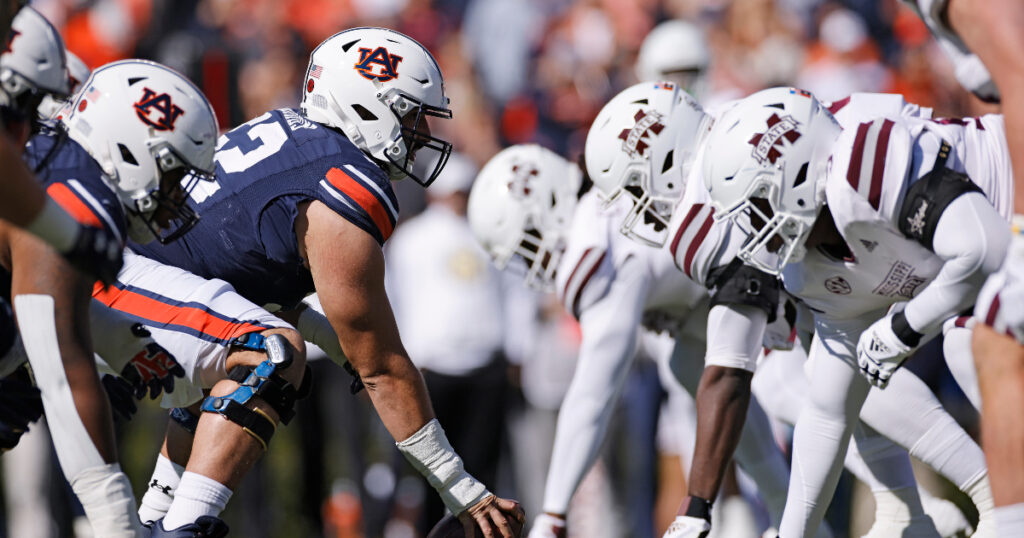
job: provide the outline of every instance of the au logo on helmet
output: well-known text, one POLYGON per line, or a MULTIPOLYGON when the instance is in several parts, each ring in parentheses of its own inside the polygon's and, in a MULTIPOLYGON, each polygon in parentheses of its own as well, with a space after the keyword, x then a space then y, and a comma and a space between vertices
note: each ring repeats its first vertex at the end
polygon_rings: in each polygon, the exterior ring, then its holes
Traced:
POLYGON ((399 63, 404 59, 400 56, 389 53, 385 47, 381 46, 374 49, 366 48, 359 48, 360 60, 355 64, 354 68, 365 78, 382 82, 390 81, 398 76, 397 69, 399 63))
POLYGON ((762 165, 766 159, 773 165, 782 154, 780 150, 782 143, 780 139, 784 138, 791 144, 800 138, 801 134, 797 130, 798 123, 795 119, 788 115, 781 118, 774 113, 767 120, 767 132, 754 134, 748 143, 754 146, 752 156, 762 165))
POLYGON ((159 131, 173 131, 175 122, 185 111, 173 103, 171 97, 166 93, 158 93, 148 88, 144 88, 143 96, 134 105, 137 115, 143 122, 159 131))

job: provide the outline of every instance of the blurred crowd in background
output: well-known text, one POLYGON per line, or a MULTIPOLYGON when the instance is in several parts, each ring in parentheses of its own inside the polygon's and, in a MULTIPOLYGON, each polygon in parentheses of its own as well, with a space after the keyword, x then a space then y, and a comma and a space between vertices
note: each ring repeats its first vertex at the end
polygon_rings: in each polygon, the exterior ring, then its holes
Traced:
MULTIPOLYGON (((385 26, 408 34, 431 50, 442 68, 454 118, 440 133, 459 153, 429 192, 411 184, 398 184, 403 221, 386 256, 396 276, 388 282, 401 332, 414 361, 423 360, 433 394, 445 391, 455 404, 434 402, 447 429, 443 408, 473 405, 459 379, 486 385, 497 402, 461 442, 452 437, 470 472, 497 486, 498 495, 520 499, 529 513, 539 509, 557 409, 572 374, 579 328, 557 302, 526 290, 519 281, 497 275, 470 240, 457 245, 460 255, 430 263, 431 252, 448 252, 410 239, 416 226, 458 226, 420 212, 428 203, 457 209, 479 167, 509 143, 536 142, 576 160, 592 119, 608 99, 636 80, 634 65, 642 40, 655 25, 668 19, 686 19, 704 28, 710 45, 710 69, 697 97, 705 104, 721 103, 770 86, 794 85, 830 101, 858 91, 903 93, 908 101, 935 108, 936 116, 968 116, 987 111, 955 83, 951 67, 919 19, 895 0, 200 0, 33 0, 31 4, 62 30, 68 48, 92 67, 125 57, 153 58, 179 70, 203 88, 225 130, 277 107, 297 107, 309 53, 322 40, 346 27, 385 26), (416 298, 425 293, 456 297, 462 287, 487 301, 463 301, 432 311, 416 298), (476 335, 471 347, 459 340, 459 334, 476 335), (466 450, 475 437, 491 441, 466 450), (451 271, 422 269, 431 263, 451 271)), ((299 415, 237 493, 224 515, 237 537, 415 537, 426 498, 435 496, 404 463, 363 395, 349 395, 349 377, 328 361, 314 361, 315 394, 300 404, 299 415)), ((659 535, 684 493, 677 486, 686 461, 685 424, 656 423, 664 393, 654 361, 639 361, 623 395, 622 416, 607 442, 606 454, 578 492, 569 526, 576 535, 590 538, 659 535), (656 505, 668 513, 645 525, 656 505)), ((74 506, 66 506, 58 471, 46 492, 25 492, 10 477, 28 467, 4 456, 6 517, 49 518, 55 536, 73 536, 74 506), (45 500, 63 509, 35 510, 45 500)), ((154 403, 121 428, 123 465, 140 493, 151 469, 166 416, 154 403)), ((969 430, 977 427, 939 361, 911 361, 969 430)), ((857 522, 840 494, 832 528, 844 529, 857 522)), ((436 233, 450 242, 457 243, 458 233, 436 233)))

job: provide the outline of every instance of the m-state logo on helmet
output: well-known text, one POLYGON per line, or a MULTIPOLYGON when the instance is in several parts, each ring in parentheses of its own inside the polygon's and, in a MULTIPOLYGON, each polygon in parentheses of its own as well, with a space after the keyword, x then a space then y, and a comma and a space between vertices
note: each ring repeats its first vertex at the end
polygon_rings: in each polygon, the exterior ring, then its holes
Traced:
POLYGON ((451 153, 451 143, 431 134, 430 118, 451 119, 441 70, 432 55, 419 43, 400 33, 385 28, 356 28, 341 32, 325 40, 312 53, 305 77, 301 111, 308 119, 342 131, 356 146, 387 169, 392 180, 409 177, 426 187, 437 177, 451 153), (434 155, 422 156, 424 150, 430 151, 434 155))
MULTIPOLYGON (((717 218, 732 220, 751 235, 739 252, 739 257, 749 264, 769 273, 778 275, 786 264, 801 261, 806 251, 804 244, 824 202, 822 182, 832 146, 841 131, 839 124, 827 109, 809 93, 795 88, 772 88, 754 94, 742 100, 720 117, 708 137, 708 147, 703 164, 704 179, 715 205, 717 218)), ((833 285, 833 289, 842 290, 841 286, 833 285)))
POLYGON ((141 60, 125 60, 108 64, 96 69, 85 82, 61 121, 67 127, 70 137, 83 146, 100 165, 112 184, 126 210, 129 236, 138 243, 146 243, 154 239, 167 243, 181 236, 197 222, 199 217, 188 202, 188 193, 201 180, 213 181, 213 156, 219 129, 213 109, 200 90, 182 75, 158 63, 141 60))
POLYGON ((683 192, 687 179, 701 149, 701 143, 712 120, 694 99, 672 82, 644 82, 626 89, 611 99, 600 112, 591 127, 585 144, 585 157, 588 174, 604 198, 611 203, 623 196, 633 203, 619 230, 631 238, 653 246, 664 245, 673 208, 683 192))

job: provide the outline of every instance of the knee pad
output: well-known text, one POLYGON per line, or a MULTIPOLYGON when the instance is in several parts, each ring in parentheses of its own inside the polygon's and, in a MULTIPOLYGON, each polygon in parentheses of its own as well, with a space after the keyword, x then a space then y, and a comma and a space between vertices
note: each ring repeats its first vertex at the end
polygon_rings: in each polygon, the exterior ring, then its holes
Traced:
POLYGON ((283 424, 288 424, 295 414, 293 407, 296 400, 309 394, 309 371, 304 372, 303 382, 298 389, 279 375, 278 371, 289 367, 293 361, 291 349, 284 337, 276 334, 265 337, 257 333, 249 333, 232 342, 233 347, 267 353, 267 359, 255 367, 235 367, 229 374, 229 378, 239 383, 239 387, 228 395, 216 397, 212 396, 206 398, 201 407, 201 411, 220 414, 229 420, 242 426, 243 430, 258 440, 266 450, 277 424, 265 413, 258 409, 250 409, 244 405, 257 396, 273 408, 283 424))

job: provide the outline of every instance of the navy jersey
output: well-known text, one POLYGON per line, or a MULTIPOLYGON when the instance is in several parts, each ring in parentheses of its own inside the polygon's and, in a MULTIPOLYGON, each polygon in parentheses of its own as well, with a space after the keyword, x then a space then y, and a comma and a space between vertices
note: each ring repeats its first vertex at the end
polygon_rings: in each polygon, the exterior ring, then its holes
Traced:
POLYGON ((100 166, 82 146, 67 136, 66 132, 45 126, 40 133, 32 137, 27 144, 23 157, 51 198, 81 223, 112 230, 122 243, 126 240, 126 226, 124 209, 112 187, 108 183, 100 166))
POLYGON ((397 218, 397 200, 385 172, 339 132, 307 120, 292 108, 271 111, 228 132, 218 141, 216 175, 217 183, 201 184, 191 193, 201 220, 181 238, 167 245, 153 244, 133 248, 142 254, 167 264, 178 266, 202 277, 225 279, 244 297, 260 305, 276 304, 289 309, 314 291, 312 277, 300 256, 294 226, 300 203, 318 200, 372 236, 381 244, 390 236, 397 218))

